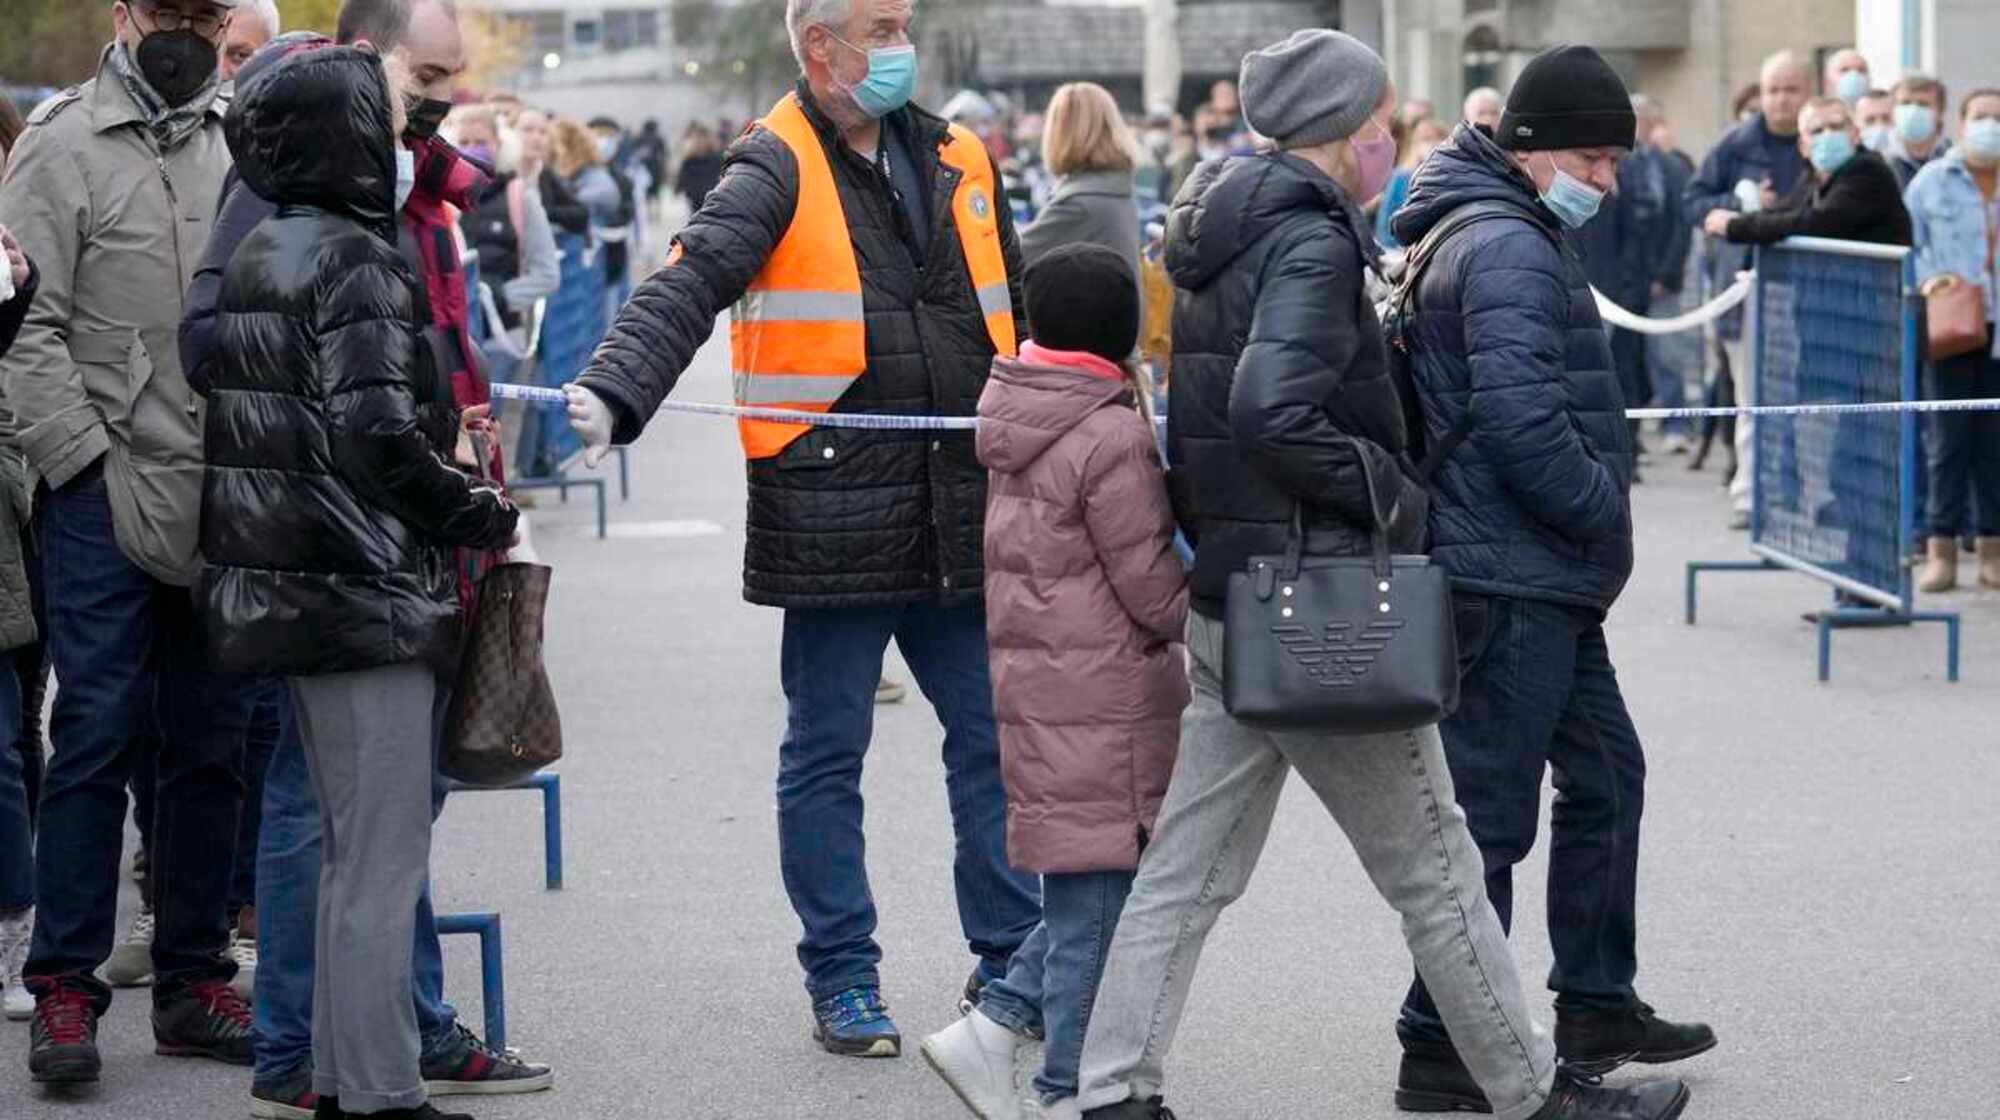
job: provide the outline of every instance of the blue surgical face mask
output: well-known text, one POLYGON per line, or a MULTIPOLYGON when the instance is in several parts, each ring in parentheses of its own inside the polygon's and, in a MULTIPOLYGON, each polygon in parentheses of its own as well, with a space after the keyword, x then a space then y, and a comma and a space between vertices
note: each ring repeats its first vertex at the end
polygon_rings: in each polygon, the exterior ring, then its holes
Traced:
POLYGON ((1856 155, 1855 145, 1846 131, 1826 131, 1813 136, 1809 144, 1810 159, 1815 169, 1822 174, 1830 176, 1836 173, 1856 155))
POLYGON ((1836 94, 1851 106, 1869 90, 1869 79, 1867 73, 1856 70, 1847 70, 1840 75, 1836 83, 1836 94))
POLYGON ((1866 148, 1879 153, 1888 151, 1894 139, 1894 126, 1880 125, 1867 128, 1863 133, 1863 143, 1866 148))
POLYGON ((1555 166, 1552 157, 1548 157, 1554 177, 1549 187, 1539 195, 1541 202, 1550 209, 1567 228, 1579 229, 1594 217, 1605 198, 1605 192, 1596 189, 1555 166))
POLYGON ((916 48, 912 45, 877 48, 865 50, 834 35, 834 40, 867 57, 868 75, 857 85, 851 88, 843 86, 863 112, 875 119, 883 118, 908 104, 914 93, 917 76, 916 48))
POLYGON ((2000 161, 2000 119, 1980 118, 1968 122, 1964 127, 1963 136, 1964 146, 1967 154, 1983 162, 2000 161))
POLYGON ((1898 105, 1894 111, 1895 128, 1898 136, 1906 143, 1925 143, 1936 135, 1938 122, 1936 111, 1927 105, 1910 103, 1898 105))
POLYGON ((395 210, 400 213, 413 191, 415 183, 415 156, 411 150, 398 144, 396 148, 397 173, 395 191, 395 210))

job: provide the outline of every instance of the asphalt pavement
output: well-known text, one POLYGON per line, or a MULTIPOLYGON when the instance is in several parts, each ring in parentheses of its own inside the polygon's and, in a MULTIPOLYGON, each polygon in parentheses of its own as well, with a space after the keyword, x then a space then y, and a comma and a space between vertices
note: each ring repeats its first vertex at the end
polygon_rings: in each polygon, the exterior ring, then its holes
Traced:
MULTIPOLYGON (((891 1062, 832 1058, 815 1047, 793 947, 798 931, 778 878, 772 782, 784 711, 777 678, 778 614, 740 600, 744 483, 732 425, 715 419, 662 415, 632 453, 632 499, 612 504, 613 539, 595 540, 587 498, 538 494, 536 542, 556 570, 547 651, 565 722, 566 889, 542 889, 539 804, 527 793, 455 796, 437 831, 433 872, 441 912, 496 910, 504 915, 509 1042, 557 1068, 557 1089, 539 1096, 452 1101, 484 1120, 811 1118, 815 1120, 954 1120, 965 1111, 915 1054, 916 1039, 949 1023, 970 961, 955 919, 938 725, 920 696, 880 711, 866 783, 873 888, 881 911, 885 991, 911 1055, 891 1062)), ((1641 992, 1667 1016, 1711 1021, 1722 1046, 1683 1066, 1698 1120, 1988 1120, 1998 1114, 1995 1029, 2000 1020, 2000 836, 1993 827, 2000 763, 1994 717, 2000 670, 2000 594, 1940 597, 1967 613, 1964 682, 1945 684, 1942 632, 1932 626, 1839 635, 1832 684, 1815 682, 1812 631, 1799 614, 1827 604, 1827 591, 1796 575, 1716 575, 1705 586, 1699 627, 1680 620, 1685 562, 1746 557, 1743 537, 1726 531, 1720 480, 1657 453, 1636 498, 1639 568, 1610 625, 1612 650, 1651 760, 1641 886, 1641 992)), ((1410 973, 1396 918, 1372 891, 1340 833, 1294 782, 1255 882, 1214 933, 1170 1067, 1167 1100, 1183 1118, 1389 1120, 1396 1056, 1392 1017, 1410 973)), ((56 1099, 28 1083, 26 1025, 0 1023, 0 1120, 247 1117, 248 1072, 152 1054, 145 992, 120 992, 103 1028, 106 1075, 94 1092, 56 1099)), ((1521 872, 1515 944, 1532 979, 1547 973, 1541 850, 1521 872)), ((481 1019, 476 953, 467 938, 448 939, 449 994, 475 1026, 481 1019)), ((719 338, 680 386, 683 400, 726 400, 727 372, 719 338)))

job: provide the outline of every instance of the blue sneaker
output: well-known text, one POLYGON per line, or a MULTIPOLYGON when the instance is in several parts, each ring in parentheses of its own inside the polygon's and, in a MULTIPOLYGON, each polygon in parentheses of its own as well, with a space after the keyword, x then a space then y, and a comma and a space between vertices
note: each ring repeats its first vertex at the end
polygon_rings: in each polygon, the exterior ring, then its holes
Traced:
POLYGON ((813 1008, 816 1021, 814 1037, 828 1052, 839 1055, 878 1058, 896 1057, 900 1055, 900 1035, 881 1000, 878 987, 857 986, 816 1002, 813 1008))

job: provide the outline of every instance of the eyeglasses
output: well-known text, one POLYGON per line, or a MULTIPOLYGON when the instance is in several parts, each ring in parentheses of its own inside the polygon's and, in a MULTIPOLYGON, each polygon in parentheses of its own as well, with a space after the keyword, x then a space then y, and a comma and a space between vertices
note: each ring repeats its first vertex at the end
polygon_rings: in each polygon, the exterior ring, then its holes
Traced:
POLYGON ((227 17, 226 11, 208 7, 197 13, 188 13, 176 8, 139 3, 133 6, 147 13, 159 31, 172 32, 187 29, 205 37, 212 37, 219 31, 227 17))

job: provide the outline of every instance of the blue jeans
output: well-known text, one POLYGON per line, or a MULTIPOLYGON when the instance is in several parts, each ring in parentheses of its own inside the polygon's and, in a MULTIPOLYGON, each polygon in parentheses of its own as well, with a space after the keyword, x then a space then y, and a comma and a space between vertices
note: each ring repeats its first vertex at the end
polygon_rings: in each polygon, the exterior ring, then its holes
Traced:
POLYGON ((1033 1084, 1044 1106, 1077 1095, 1080 1060, 1093 1006, 1122 909, 1137 874, 1132 870, 1043 875, 1043 923, 1018 952, 1007 976, 988 985, 982 992, 979 1009, 989 1018, 1022 1034, 1039 1022, 1045 1026, 1047 1044, 1043 1067, 1033 1084))
POLYGON ((245 795, 238 827, 236 856, 230 896, 231 911, 255 903, 255 887, 266 773, 283 732, 282 717, 289 703, 284 684, 278 680, 257 680, 249 686, 252 706, 242 763, 245 786, 245 795))
POLYGON ((50 649, 59 685, 51 722, 54 750, 41 800, 36 853, 37 927, 25 975, 37 994, 60 982, 86 992, 101 1013, 110 1003, 110 990, 91 974, 113 947, 127 780, 143 740, 156 742, 158 779, 150 858, 158 921, 152 950, 158 1003, 189 983, 232 976, 235 966, 221 954, 228 941, 225 916, 243 784, 239 767, 249 713, 244 681, 207 671, 195 604, 188 589, 163 584, 134 565, 118 547, 105 482, 95 478, 43 496, 44 566, 50 649))
POLYGON ((34 899, 33 826, 26 783, 24 756, 11 745, 21 720, 21 699, 19 681, 12 671, 0 671, 0 914, 8 914, 32 906, 34 899))
POLYGON ((873 608, 786 611, 780 671, 789 706, 788 731, 781 745, 777 786, 781 865, 787 892, 804 929, 797 951, 812 999, 822 999, 854 986, 878 986, 881 952, 873 937, 878 921, 866 872, 861 774, 872 733, 875 694, 888 641, 894 639, 945 729, 943 759, 956 839, 954 878, 962 929, 986 981, 1004 976, 1009 960, 1042 918, 1036 877, 1011 870, 1005 859, 1005 805, 992 707, 983 608, 912 604, 873 608))
MULTIPOLYGON (((1599 617, 1589 610, 1544 602, 1460 593, 1453 595, 1461 636, 1462 696, 1457 712, 1441 725, 1447 759, 1470 830, 1484 858, 1488 896, 1504 926, 1511 926, 1513 870, 1535 844, 1544 771, 1552 771, 1554 788, 1547 902, 1554 962, 1548 982, 1559 1009, 1622 1008, 1636 1004, 1636 880, 1645 773, 1645 758, 1618 684, 1599 617)), ((1398 1031, 1407 1040, 1444 1041, 1447 1036, 1421 979, 1411 988, 1398 1031)))
MULTIPOLYGON (((257 862, 256 890, 259 960, 255 1014, 255 1079, 270 1081, 311 1061, 317 909, 321 867, 321 819, 289 693, 279 688, 281 733, 266 773, 257 862)), ((428 885, 417 906, 412 999, 425 1053, 453 1031, 457 1012, 443 1000, 443 964, 428 885)), ((433 818, 441 809, 447 784, 440 777, 433 781, 433 818)))

